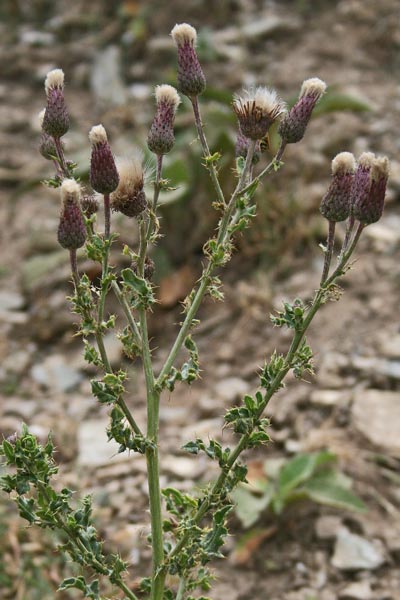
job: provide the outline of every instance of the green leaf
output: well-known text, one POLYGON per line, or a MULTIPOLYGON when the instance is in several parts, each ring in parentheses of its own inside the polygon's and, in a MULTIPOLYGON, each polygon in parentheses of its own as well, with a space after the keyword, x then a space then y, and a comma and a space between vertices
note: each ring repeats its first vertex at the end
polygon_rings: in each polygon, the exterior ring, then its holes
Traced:
POLYGON ((371 107, 366 100, 347 94, 332 91, 328 92, 321 99, 313 111, 313 116, 319 116, 335 112, 351 111, 352 112, 366 112, 371 110, 371 107))
POLYGON ((240 485, 231 493, 231 497, 236 505, 236 514, 246 529, 256 523, 263 512, 267 509, 274 494, 274 489, 272 484, 268 484, 262 496, 256 495, 251 492, 248 486, 240 485))
POLYGON ((125 284, 136 292, 140 294, 145 295, 148 290, 147 282, 143 279, 137 276, 131 269, 127 268, 122 271, 121 274, 123 278, 125 284))
POLYGON ((3 442, 1 447, 4 454, 7 460, 10 464, 14 463, 15 457, 15 453, 12 444, 5 439, 3 442))
POLYGON ((299 491, 303 491, 307 497, 316 502, 342 509, 346 509, 356 511, 365 511, 366 507, 362 500, 350 490, 346 487, 335 482, 336 476, 336 472, 326 472, 312 478, 302 486, 299 491))
POLYGON ((279 490, 281 495, 285 495, 290 491, 308 479, 313 475, 316 465, 316 455, 310 454, 299 454, 284 465, 280 472, 278 480, 279 490))

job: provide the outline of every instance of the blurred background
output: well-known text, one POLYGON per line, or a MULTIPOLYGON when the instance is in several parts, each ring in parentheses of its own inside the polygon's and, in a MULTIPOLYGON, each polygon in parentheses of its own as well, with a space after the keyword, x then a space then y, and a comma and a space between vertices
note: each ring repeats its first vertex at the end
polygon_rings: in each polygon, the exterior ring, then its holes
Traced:
MULTIPOLYGON (((106 438, 107 413, 91 398, 89 379, 95 374, 85 365, 66 296, 70 291, 68 255, 56 242, 60 198, 40 182, 54 173, 38 152, 40 130, 37 116, 45 103, 43 81, 49 69, 63 68, 72 127, 66 137, 66 157, 77 162, 80 178, 87 180, 90 151, 87 134, 93 124, 104 123, 115 155, 130 154, 135 145, 146 151, 145 140, 154 112, 154 85, 162 83, 176 84, 176 54, 169 32, 176 22, 189 22, 198 29, 198 53, 209 84, 200 104, 211 149, 222 153, 221 178, 224 191, 231 191, 236 122, 231 109, 232 94, 251 84, 273 85, 287 102, 294 102, 304 78, 321 77, 330 88, 315 112, 303 142, 287 149, 284 168, 262 185, 258 193, 258 214, 251 228, 235 241, 239 251, 223 274, 225 304, 204 303, 197 338, 204 376, 189 389, 181 385, 173 396, 164 396, 161 410, 163 483, 190 490, 212 474, 210 464, 183 454, 178 448, 195 435, 229 439, 221 430, 223 410, 257 385, 256 369, 273 350, 285 351, 290 340, 287 332, 273 329, 268 316, 283 300, 309 299, 319 280, 323 257, 318 245, 325 241, 327 225, 317 211, 329 181, 331 160, 340 150, 358 154, 368 150, 389 156, 392 170, 383 220, 367 228, 358 247, 353 272, 343 281, 344 297, 321 310, 309 334, 318 376, 307 381, 290 380, 271 405, 273 443, 259 456, 250 456, 250 479, 256 486, 238 496, 225 561, 215 564, 216 582, 213 598, 288 600, 399 600, 400 581, 400 329, 398 315, 400 284, 400 113, 400 8, 397 0, 288 0, 284 1, 224 0, 214 3, 197 1, 3 0, 0 4, 0 184, 1 188, 0 315, 0 435, 11 435, 25 421, 42 440, 52 429, 60 463, 60 484, 94 496, 97 523, 110 549, 119 550, 130 561, 132 582, 149 567, 147 498, 144 465, 140 457, 117 456, 106 438), (303 453, 314 455, 324 449, 330 450, 341 477, 365 503, 366 512, 351 512, 328 496, 276 508, 262 494, 284 464, 303 453)), ((203 244, 216 224, 213 190, 201 161, 191 110, 184 100, 176 121, 176 147, 166 160, 165 174, 175 189, 163 195, 161 212, 164 237, 152 252, 159 303, 149 322, 157 365, 165 357, 180 318, 180 303, 200 274, 203 244)), ((23 600, 54 599, 58 583, 73 567, 54 552, 55 541, 44 533, 26 529, 5 496, 0 497, 0 598, 23 600)), ((145 422, 144 387, 139 363, 130 367, 130 404, 139 422, 145 422)), ((112 258, 118 265, 122 243, 134 244, 138 235, 131 221, 113 216, 113 228, 121 233, 112 258)), ((110 337, 106 342, 114 365, 123 360, 119 343, 110 337)), ((96 276, 96 267, 80 258, 80 268, 96 276)), ((275 135, 260 165, 270 160, 275 135)), ((111 301, 107 310, 119 312, 111 301)))

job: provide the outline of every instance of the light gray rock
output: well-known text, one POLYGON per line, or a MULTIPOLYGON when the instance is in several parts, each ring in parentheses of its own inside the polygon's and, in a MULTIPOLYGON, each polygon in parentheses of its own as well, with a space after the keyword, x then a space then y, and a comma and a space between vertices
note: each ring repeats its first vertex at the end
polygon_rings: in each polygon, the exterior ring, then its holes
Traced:
POLYGON ((356 392, 352 408, 352 416, 354 424, 359 431, 373 444, 396 456, 400 456, 400 397, 398 392, 393 392, 369 389, 371 390, 361 390, 356 392))
POLYGON ((355 369, 361 372, 386 377, 393 379, 400 380, 400 361, 383 359, 376 357, 363 357, 359 356, 352 359, 351 364, 355 369))
POLYGON ((235 377, 228 377, 218 382, 215 386, 215 393, 221 400, 226 401, 232 402, 241 398, 245 394, 249 391, 249 384, 241 378, 235 377))
POLYGON ((119 445, 113 440, 108 441, 106 430, 109 424, 109 419, 98 419, 81 422, 78 431, 78 463, 82 466, 95 467, 112 462, 125 461, 130 459, 126 453, 118 454, 118 449, 119 445))
POLYGON ((326 389, 322 390, 316 390, 312 392, 310 398, 312 403, 316 405, 322 406, 349 405, 351 398, 351 392, 348 390, 337 390, 326 389))
POLYGON ((332 515, 325 515, 318 518, 315 524, 315 531, 318 538, 322 540, 327 540, 336 538, 337 535, 343 525, 340 517, 332 515))
POLYGON ((97 53, 91 76, 91 87, 97 99, 103 106, 108 107, 120 106, 125 104, 127 95, 125 87, 120 74, 120 64, 121 60, 119 47, 113 45, 107 47, 102 51, 97 53))
POLYGON ((183 480, 188 479, 196 479, 203 474, 207 465, 203 459, 205 458, 202 455, 191 458, 186 457, 168 456, 163 458, 163 471, 183 480))
POLYGON ((24 305, 25 301, 23 296, 19 293, 14 291, 0 290, 0 311, 13 311, 21 309, 24 305))
POLYGON ((359 582, 355 582, 348 585, 339 593, 339 600, 371 600, 373 596, 371 589, 370 583, 367 581, 361 581, 359 582))
POLYGON ((333 566, 341 570, 373 570, 378 568, 385 563, 385 558, 382 546, 378 541, 372 542, 358 535, 352 533, 343 526, 338 533, 335 545, 334 554, 331 561, 333 566))
POLYGON ((83 375, 71 367, 61 355, 53 355, 48 357, 43 361, 34 365, 31 370, 31 375, 36 382, 46 388, 61 392, 69 392, 78 386, 83 379, 83 375))

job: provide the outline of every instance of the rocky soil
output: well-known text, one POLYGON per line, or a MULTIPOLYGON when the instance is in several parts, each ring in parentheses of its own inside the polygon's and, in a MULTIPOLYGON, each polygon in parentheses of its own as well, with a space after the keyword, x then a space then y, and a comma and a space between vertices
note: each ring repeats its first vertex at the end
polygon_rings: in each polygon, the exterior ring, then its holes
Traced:
MULTIPOLYGON (((44 102, 42 83, 47 70, 61 66, 67 75, 72 124, 67 153, 77 160, 85 177, 89 152, 86 135, 91 125, 101 121, 110 130, 116 153, 127 152, 133 140, 144 139, 153 109, 151 96, 154 83, 174 82, 174 52, 168 33, 176 21, 189 21, 201 30, 201 50, 210 87, 235 92, 244 84, 263 83, 276 86, 286 99, 295 94, 304 78, 317 75, 339 90, 370 103, 370 112, 336 112, 312 121, 304 143, 288 149, 285 167, 260 196, 260 202, 273 202, 275 214, 267 223, 276 229, 265 234, 262 207, 255 227, 257 234, 237 241, 242 249, 224 275, 225 304, 205 303, 197 336, 203 375, 190 389, 181 387, 161 401, 162 483, 190 490, 210 474, 210 464, 187 456, 178 448, 195 435, 228 439, 221 429, 224 410, 257 384, 256 368, 275 348, 283 352, 291 341, 287 333, 272 328, 267 315, 285 299, 310 298, 318 283, 322 260, 317 242, 323 241, 325 223, 318 215, 318 204, 329 179, 330 161, 337 151, 386 153, 393 166, 383 220, 364 231, 352 272, 343 283, 343 298, 324 307, 310 330, 309 339, 315 354, 316 376, 308 381, 289 380, 287 388, 276 396, 270 407, 272 443, 261 456, 288 457, 296 453, 327 448, 336 453, 343 471, 353 478, 356 491, 369 509, 362 515, 306 504, 293 506, 278 519, 267 514, 258 525, 264 533, 240 560, 236 543, 244 531, 234 517, 225 560, 215 564, 216 582, 212 598, 239 600, 400 600, 400 327, 398 317, 400 286, 400 154, 399 8, 397 0, 354 0, 306 2, 239 0, 218 3, 212 12, 202 2, 118 2, 47 2, 30 3, 4 3, 1 30, 0 139, 1 228, 0 305, 0 434, 6 436, 19 429, 22 420, 43 440, 50 429, 54 432, 63 484, 94 495, 99 526, 111 545, 129 557, 132 579, 149 563, 147 497, 144 464, 140 457, 119 455, 106 439, 107 414, 91 397, 89 379, 94 373, 85 365, 65 296, 70 292, 67 254, 57 246, 58 196, 39 183, 53 173, 37 152, 39 128, 36 117, 44 102), (272 244, 274 230, 279 253, 272 244)), ((161 255, 171 266, 157 278, 161 304, 150 321, 156 360, 159 365, 172 342, 180 312, 179 302, 197 275, 205 227, 212 228, 208 210, 197 219, 197 202, 209 202, 204 176, 200 196, 177 208, 186 212, 185 257, 173 241, 181 236, 174 206, 165 209, 166 238, 161 255)), ((38 596, 22 572, 43 565, 43 536, 23 531, 15 513, 4 504, 0 513, 5 576, 0 568, 0 598, 32 600, 53 597, 62 565, 49 563, 47 581, 51 591, 38 596)), ((139 422, 145 423, 144 384, 139 363, 130 369, 130 403, 139 422)), ((123 360, 118 343, 111 338, 106 341, 113 365, 123 360)), ((179 127, 191 126, 190 112, 183 113, 179 127)), ((136 234, 122 223, 122 239, 136 234)), ((188 143, 196 144, 194 130, 188 143)), ((111 302, 107 310, 119 312, 111 302)), ((80 269, 93 268, 81 262, 80 269)))

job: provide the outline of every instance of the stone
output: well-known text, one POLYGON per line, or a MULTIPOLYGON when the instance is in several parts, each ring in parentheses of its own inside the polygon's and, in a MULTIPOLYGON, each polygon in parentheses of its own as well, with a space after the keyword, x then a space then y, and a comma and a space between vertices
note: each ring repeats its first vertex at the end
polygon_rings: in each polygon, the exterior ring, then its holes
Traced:
POLYGON ((351 392, 348 390, 338 390, 324 389, 322 390, 316 390, 311 393, 310 399, 312 404, 323 406, 348 405, 351 400, 351 392))
POLYGON ((361 581, 359 582, 355 582, 348 585, 342 590, 339 593, 339 600, 371 600, 373 596, 372 593, 370 583, 367 581, 361 581))
POLYGON ((222 400, 231 403, 242 398, 249 390, 249 386, 247 382, 240 378, 236 377, 228 377, 218 382, 215 386, 215 394, 222 400))
POLYGON ((385 336, 380 345, 380 350, 383 355, 387 358, 392 359, 400 359, 400 333, 389 335, 385 336))
POLYGON ((334 539, 343 525, 340 517, 332 515, 323 515, 317 519, 315 525, 315 529, 316 535, 318 539, 325 540, 334 539))
POLYGON ((378 568, 385 563, 385 558, 382 546, 378 541, 371 542, 363 537, 352 533, 343 526, 338 532, 333 556, 331 560, 333 566, 341 570, 373 570, 378 568))
POLYGON ((115 462, 122 460, 130 460, 126 453, 118 453, 119 445, 113 440, 108 441, 106 429, 109 425, 109 419, 97 419, 82 422, 79 426, 78 433, 78 463, 82 466, 95 467, 109 463, 110 461, 115 462))
POLYGON ((14 291, 0 290, 0 311, 13 311, 21 309, 25 305, 25 300, 23 296, 19 293, 14 291))
POLYGON ((355 426, 371 443, 393 455, 400 456, 400 402, 399 393, 395 392, 370 389, 356 391, 352 408, 352 418, 355 426))
POLYGON ((400 380, 400 361, 396 360, 388 360, 375 357, 363 357, 359 356, 352 359, 351 363, 354 369, 367 374, 375 375, 396 380, 400 380))
POLYGON ((83 375, 79 372, 71 367, 61 355, 53 355, 48 357, 41 362, 34 365, 31 369, 31 374, 34 380, 43 387, 56 391, 65 393, 71 391, 77 387, 83 379, 83 375))
POLYGON ((120 69, 121 57, 119 47, 112 45, 97 53, 91 76, 91 86, 95 96, 101 105, 108 107, 120 106, 125 104, 127 96, 125 87, 120 74, 120 69))
POLYGON ((204 473, 207 465, 204 461, 202 456, 197 456, 193 458, 171 456, 163 457, 163 470, 167 473, 184 480, 189 478, 196 479, 204 473))

